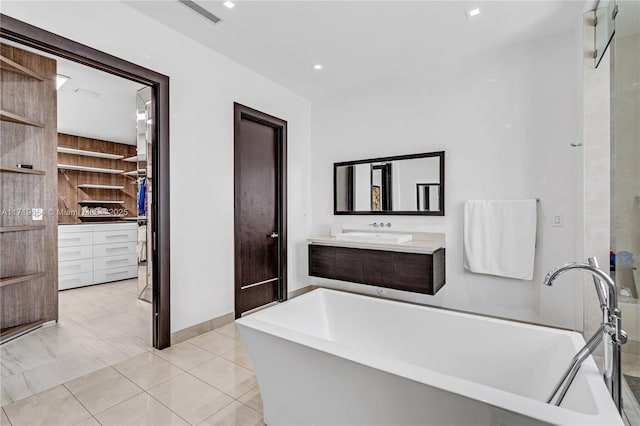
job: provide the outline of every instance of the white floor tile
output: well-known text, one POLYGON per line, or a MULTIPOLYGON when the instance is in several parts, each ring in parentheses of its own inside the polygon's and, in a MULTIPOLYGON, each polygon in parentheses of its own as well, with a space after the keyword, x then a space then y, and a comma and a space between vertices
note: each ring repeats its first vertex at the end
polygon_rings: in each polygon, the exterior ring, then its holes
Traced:
POLYGON ((191 424, 195 425, 201 422, 233 401, 231 397, 187 373, 183 373, 159 385, 148 390, 148 393, 191 424))
POLYGON ((128 400, 97 415, 96 418, 102 426, 181 426, 190 424, 156 400, 149 394, 143 393, 128 400))
POLYGON ((65 386, 82 404, 86 409, 94 415, 114 406, 144 391, 112 367, 109 367, 79 378, 65 384, 65 386))
POLYGON ((183 370, 156 356, 150 352, 147 352, 112 366, 136 384, 145 390, 164 382, 183 372, 183 370))
POLYGON ((64 386, 58 386, 49 390, 30 397, 24 400, 9 405, 4 408, 9 420, 13 426, 19 426, 24 425, 32 426, 75 425, 91 417, 90 413, 78 402, 64 386))

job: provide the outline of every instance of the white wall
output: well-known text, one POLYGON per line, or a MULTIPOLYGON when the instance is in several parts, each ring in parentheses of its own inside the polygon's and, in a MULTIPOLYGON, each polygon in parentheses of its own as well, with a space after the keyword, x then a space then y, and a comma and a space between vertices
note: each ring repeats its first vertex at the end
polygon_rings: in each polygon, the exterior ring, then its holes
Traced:
MULTIPOLYGON (((582 329, 582 290, 580 274, 564 274, 551 289, 541 285, 544 274, 556 265, 581 259, 582 253, 578 243, 582 233, 579 202, 581 152, 569 145, 582 137, 579 103, 581 80, 575 76, 582 63, 576 52, 582 50, 575 33, 567 33, 477 56, 441 79, 398 89, 398 82, 364 93, 327 99, 313 104, 312 119, 312 150, 313 234, 327 236, 330 222, 341 222, 352 227, 382 220, 392 222, 394 228, 408 227, 446 233, 447 255, 447 285, 434 297, 385 290, 391 295, 409 300, 494 315, 578 329, 582 329), (367 217, 333 216, 332 211, 332 164, 336 162, 442 150, 446 151, 446 217, 411 217, 381 216, 367 217), (534 279, 529 282, 468 273, 462 267, 462 212, 464 200, 473 199, 519 199, 540 197, 538 235, 534 279), (565 227, 551 227, 552 215, 563 215, 565 227)), ((310 281, 366 292, 376 292, 372 287, 311 278, 310 281)))
POLYGON ((289 167, 288 181, 289 247, 288 273, 291 284, 307 280, 306 239, 309 234, 310 176, 309 158, 310 142, 310 103, 305 99, 119 2, 48 1, 44 2, 2 1, 2 13, 8 15, 167 75, 170 79, 171 195, 171 330, 176 331, 233 311, 234 258, 233 237, 233 101, 238 102, 288 121, 289 167))

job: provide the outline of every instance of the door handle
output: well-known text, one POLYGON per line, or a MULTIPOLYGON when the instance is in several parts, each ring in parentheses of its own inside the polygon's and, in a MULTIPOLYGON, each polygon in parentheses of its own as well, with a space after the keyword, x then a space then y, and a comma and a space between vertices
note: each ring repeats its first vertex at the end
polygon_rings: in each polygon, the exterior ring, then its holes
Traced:
POLYGON ((279 235, 275 232, 270 233, 272 234, 267 235, 267 236, 272 238, 274 239, 279 237, 279 235))

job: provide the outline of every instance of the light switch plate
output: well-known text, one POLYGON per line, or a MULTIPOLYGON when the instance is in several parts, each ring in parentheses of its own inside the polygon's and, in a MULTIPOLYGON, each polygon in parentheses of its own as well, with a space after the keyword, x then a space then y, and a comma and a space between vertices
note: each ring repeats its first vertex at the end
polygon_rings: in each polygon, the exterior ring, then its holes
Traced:
POLYGON ((562 214, 556 214, 552 216, 552 226, 555 227, 563 227, 564 225, 564 219, 562 214))

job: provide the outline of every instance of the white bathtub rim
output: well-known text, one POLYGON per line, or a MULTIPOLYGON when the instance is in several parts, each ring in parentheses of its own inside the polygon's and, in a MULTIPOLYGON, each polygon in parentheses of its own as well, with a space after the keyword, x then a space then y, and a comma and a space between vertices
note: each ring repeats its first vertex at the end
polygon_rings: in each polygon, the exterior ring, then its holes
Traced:
MULTIPOLYGON (((353 362, 448 392, 460 395, 508 411, 524 415, 553 424, 616 425, 610 421, 615 418, 620 426, 624 424, 607 392, 597 367, 591 358, 584 363, 582 368, 595 401, 595 414, 589 414, 555 406, 520 395, 401 361, 361 351, 355 348, 276 325, 260 319, 260 314, 288 303, 293 303, 297 299, 316 296, 320 293, 333 292, 356 297, 370 297, 320 288, 284 303, 236 320, 242 332, 242 327, 250 328, 282 339, 290 342, 335 355, 353 362)), ((451 311, 446 314, 477 317, 490 322, 507 323, 511 326, 527 328, 538 327, 543 329, 547 332, 568 335, 578 350, 585 342, 578 333, 568 331, 451 311)), ((397 303, 422 309, 443 311, 441 309, 376 298, 375 300, 387 303, 397 303)))

